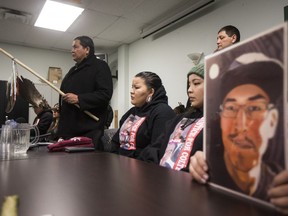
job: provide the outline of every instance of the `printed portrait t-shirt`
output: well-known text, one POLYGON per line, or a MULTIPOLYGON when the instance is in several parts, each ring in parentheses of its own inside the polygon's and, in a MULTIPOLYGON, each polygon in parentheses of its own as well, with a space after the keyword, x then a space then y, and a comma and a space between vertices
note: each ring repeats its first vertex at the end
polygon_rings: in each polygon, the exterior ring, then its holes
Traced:
POLYGON ((176 170, 180 170, 186 167, 189 161, 190 154, 193 147, 194 141, 197 136, 204 127, 204 119, 203 117, 199 119, 195 119, 183 118, 176 126, 173 133, 171 135, 167 147, 163 156, 160 162, 160 165, 168 168, 176 170))
POLYGON ((136 135, 139 128, 144 121, 145 121, 146 117, 143 117, 135 116, 131 114, 126 120, 123 124, 120 129, 119 135, 120 141, 120 148, 122 148, 128 150, 136 150, 136 135))

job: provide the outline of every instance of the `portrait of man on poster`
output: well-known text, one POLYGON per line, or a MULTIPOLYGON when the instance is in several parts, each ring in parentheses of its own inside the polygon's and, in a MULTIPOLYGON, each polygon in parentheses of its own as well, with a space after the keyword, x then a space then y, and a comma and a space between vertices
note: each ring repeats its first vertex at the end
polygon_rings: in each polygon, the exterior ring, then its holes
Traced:
MULTIPOLYGON (((219 126, 221 136, 217 146, 221 145, 221 161, 218 157, 217 163, 211 163, 211 182, 221 185, 238 192, 251 196, 265 200, 267 199, 267 191, 275 175, 284 169, 284 157, 272 158, 276 155, 280 155, 278 146, 284 145, 284 141, 280 139, 276 134, 282 129, 281 120, 283 117, 283 66, 281 62, 276 59, 271 58, 260 52, 249 52, 241 55, 233 61, 226 71, 223 71, 219 76, 220 83, 219 126), (279 154, 273 154, 276 150, 279 154)), ((212 153, 212 146, 210 151, 212 153)))

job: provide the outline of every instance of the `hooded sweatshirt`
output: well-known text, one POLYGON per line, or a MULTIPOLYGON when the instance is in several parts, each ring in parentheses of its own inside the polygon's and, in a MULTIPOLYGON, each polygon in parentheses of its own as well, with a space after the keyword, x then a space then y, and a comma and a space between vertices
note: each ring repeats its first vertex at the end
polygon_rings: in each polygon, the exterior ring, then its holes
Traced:
POLYGON ((197 150, 203 150, 203 129, 204 125, 203 110, 191 108, 190 110, 183 114, 176 117, 168 122, 167 122, 165 131, 159 138, 156 142, 161 144, 161 148, 159 152, 159 161, 158 161, 161 166, 176 170, 180 170, 188 172, 190 170, 188 169, 191 155, 194 155, 197 150))
POLYGON ((165 128, 164 126, 167 120, 172 119, 175 115, 174 111, 168 104, 168 98, 165 89, 162 85, 160 88, 156 90, 152 98, 151 102, 147 103, 141 107, 133 107, 125 113, 122 117, 120 121, 120 126, 118 130, 115 134, 112 139, 112 148, 111 152, 146 161, 157 163, 158 159, 158 153, 160 148, 160 144, 152 145, 165 128))

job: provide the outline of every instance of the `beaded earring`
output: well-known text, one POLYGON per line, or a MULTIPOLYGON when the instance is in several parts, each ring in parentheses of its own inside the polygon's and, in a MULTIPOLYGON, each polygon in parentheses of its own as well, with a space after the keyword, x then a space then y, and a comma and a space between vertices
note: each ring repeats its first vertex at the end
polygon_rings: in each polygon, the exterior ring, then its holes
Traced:
POLYGON ((149 95, 146 99, 147 104, 148 103, 151 102, 152 97, 150 96, 149 95))

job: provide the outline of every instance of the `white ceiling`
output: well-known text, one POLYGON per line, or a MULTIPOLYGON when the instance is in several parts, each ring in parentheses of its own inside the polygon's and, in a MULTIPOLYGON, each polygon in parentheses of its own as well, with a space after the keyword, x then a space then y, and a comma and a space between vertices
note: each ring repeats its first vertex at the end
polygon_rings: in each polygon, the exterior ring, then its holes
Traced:
POLYGON ((82 35, 87 35, 93 38, 97 52, 110 52, 116 49, 123 44, 128 44, 141 38, 141 33, 143 29, 155 24, 160 20, 166 19, 173 16, 174 13, 183 10, 192 4, 197 4, 204 0, 56 0, 60 2, 72 3, 85 9, 78 19, 72 25, 66 32, 54 31, 33 26, 46 0, 0 0, 0 8, 7 8, 23 12, 28 14, 28 19, 27 24, 22 22, 18 17, 10 18, 5 19, 3 14, 0 13, 0 42, 25 46, 55 50, 70 50, 73 38, 82 35))

